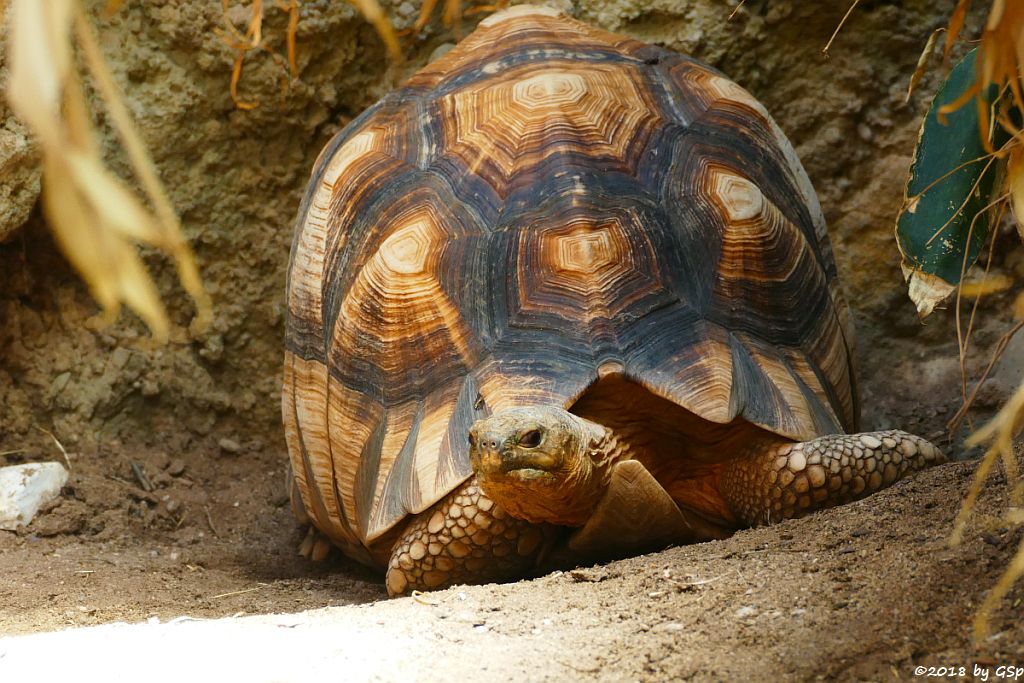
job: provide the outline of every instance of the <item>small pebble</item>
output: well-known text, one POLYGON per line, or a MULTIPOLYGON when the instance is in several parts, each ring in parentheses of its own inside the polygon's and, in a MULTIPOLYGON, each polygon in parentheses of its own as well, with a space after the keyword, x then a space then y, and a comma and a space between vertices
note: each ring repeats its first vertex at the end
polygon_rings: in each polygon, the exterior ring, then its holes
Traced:
POLYGON ((683 624, 676 622, 668 622, 666 623, 658 624, 652 629, 656 632, 679 632, 685 630, 685 626, 683 624))
POLYGON ((60 463, 31 463, 0 468, 0 529, 13 530, 19 526, 29 524, 41 508, 59 498, 62 489, 68 478, 67 470, 60 463))
POLYGON ((990 545, 997 546, 1001 545, 1001 539, 993 534, 985 532, 986 533, 982 533, 982 539, 990 545))
POLYGON ((241 445, 235 440, 227 438, 223 438, 218 441, 218 444, 221 450, 227 453, 235 454, 241 452, 241 445))
POLYGON ((168 474, 176 477, 181 475, 185 472, 186 466, 185 462, 181 458, 176 458, 171 460, 166 470, 168 474))

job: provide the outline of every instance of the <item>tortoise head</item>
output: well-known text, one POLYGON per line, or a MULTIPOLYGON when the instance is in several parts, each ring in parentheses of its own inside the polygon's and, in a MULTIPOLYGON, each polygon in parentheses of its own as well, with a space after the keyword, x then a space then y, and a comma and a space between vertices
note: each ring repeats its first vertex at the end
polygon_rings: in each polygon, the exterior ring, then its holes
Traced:
POLYGON ((504 410, 477 422, 469 430, 470 455, 471 465, 484 492, 513 516, 533 522, 545 522, 573 526, 582 525, 603 493, 609 461, 607 429, 557 407, 526 407, 504 410))

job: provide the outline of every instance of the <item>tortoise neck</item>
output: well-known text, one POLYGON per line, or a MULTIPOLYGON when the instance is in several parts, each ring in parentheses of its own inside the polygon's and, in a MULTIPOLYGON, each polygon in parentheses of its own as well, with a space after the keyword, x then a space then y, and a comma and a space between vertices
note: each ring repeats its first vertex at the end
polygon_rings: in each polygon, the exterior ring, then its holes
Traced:
POLYGON ((616 462, 635 459, 638 451, 629 436, 598 424, 600 434, 596 439, 592 439, 588 447, 588 454, 597 469, 610 469, 616 462))

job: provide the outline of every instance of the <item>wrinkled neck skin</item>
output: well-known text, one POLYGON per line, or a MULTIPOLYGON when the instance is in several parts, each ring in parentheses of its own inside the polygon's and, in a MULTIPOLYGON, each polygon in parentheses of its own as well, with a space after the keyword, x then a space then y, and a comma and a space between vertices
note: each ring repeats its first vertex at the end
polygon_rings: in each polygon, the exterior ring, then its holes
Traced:
POLYGON ((553 466, 543 470, 515 470, 503 473, 494 472, 484 473, 478 472, 478 480, 485 493, 505 509, 510 515, 534 523, 547 523, 575 527, 584 525, 607 489, 612 467, 616 462, 631 459, 628 446, 610 430, 597 423, 566 413, 567 417, 562 426, 573 433, 573 449, 565 448, 556 454, 553 466))

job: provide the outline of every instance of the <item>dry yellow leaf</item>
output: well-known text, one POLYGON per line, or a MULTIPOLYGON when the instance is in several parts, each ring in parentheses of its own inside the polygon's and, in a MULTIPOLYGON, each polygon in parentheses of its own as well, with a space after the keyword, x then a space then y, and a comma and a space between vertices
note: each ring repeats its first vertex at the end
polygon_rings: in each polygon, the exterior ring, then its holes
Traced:
POLYGON ((1004 275, 989 275, 988 277, 977 280, 965 280, 960 285, 961 296, 973 298, 1001 292, 1008 290, 1013 284, 1014 280, 1008 276, 1004 275))
POLYGON ((58 243, 71 264, 80 272, 103 311, 106 323, 116 318, 122 304, 126 304, 146 322, 158 342, 167 340, 170 326, 159 295, 138 252, 137 243, 147 243, 168 251, 174 258, 183 285, 196 301, 197 315, 192 327, 201 329, 210 318, 210 304, 187 243, 183 239, 178 221, 112 78, 80 0, 14 0, 11 39, 11 71, 7 95, 15 112, 27 123, 40 140, 43 164, 42 206, 58 243), (122 139, 130 161, 156 214, 103 164, 92 119, 93 105, 87 100, 73 55, 72 36, 77 36, 81 54, 107 110, 112 125, 122 139))
POLYGON ((38 136, 48 144, 60 144, 60 112, 64 83, 71 68, 71 52, 68 38, 73 14, 72 0, 54 0, 48 3, 29 0, 17 0, 11 8, 12 17, 9 49, 10 75, 8 86, 8 99, 15 113, 33 128, 38 136))
POLYGON ((373 25, 384 42, 392 58, 399 61, 402 55, 398 40, 390 21, 384 13, 377 0, 349 0, 360 12, 368 22, 373 25))
POLYGON ((1012 306, 1012 314, 1015 321, 1024 320, 1024 291, 1023 291, 1017 295, 1012 306))
POLYGON ((125 186, 121 181, 106 169, 98 159, 71 150, 65 157, 72 181, 82 194, 83 198, 96 208, 96 213, 102 212, 105 222, 119 234, 132 239, 158 246, 165 246, 163 238, 153 218, 139 200, 125 186))
POLYGON ((966 16, 970 0, 959 0, 951 16, 948 26, 948 30, 944 54, 944 59, 948 59, 953 45, 962 29, 966 16))
POLYGON ((1024 148, 1019 144, 1015 144, 1010 149, 1007 167, 1007 191, 1009 195, 1018 233, 1022 240, 1024 240, 1024 148))
POLYGON ((930 57, 933 53, 935 44, 940 33, 947 29, 941 27, 932 32, 921 54, 908 86, 905 102, 909 102, 913 92, 923 75, 927 67, 930 57))
POLYGON ((53 153, 45 152, 44 157, 44 172, 42 178, 42 194, 43 208, 58 243, 71 264, 81 273, 94 297, 112 320, 116 315, 120 305, 114 283, 102 274, 108 270, 111 244, 100 234, 96 235, 95 218, 74 187, 67 168, 53 153))

